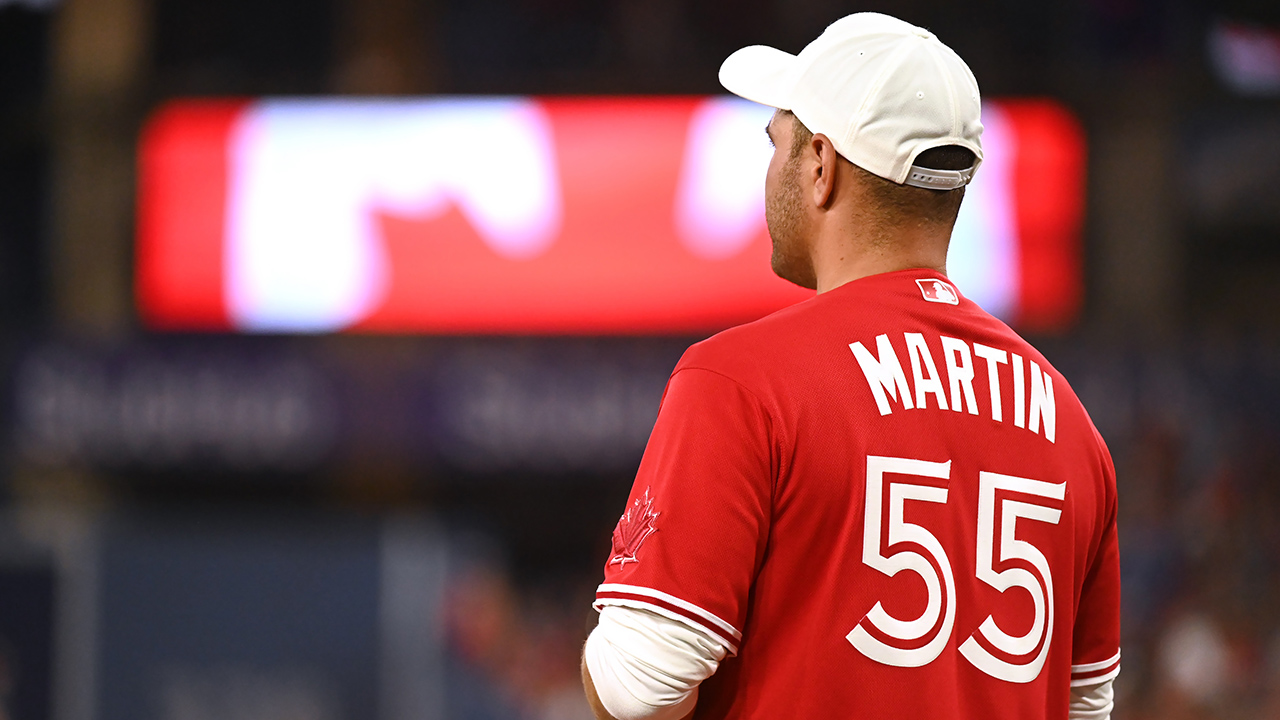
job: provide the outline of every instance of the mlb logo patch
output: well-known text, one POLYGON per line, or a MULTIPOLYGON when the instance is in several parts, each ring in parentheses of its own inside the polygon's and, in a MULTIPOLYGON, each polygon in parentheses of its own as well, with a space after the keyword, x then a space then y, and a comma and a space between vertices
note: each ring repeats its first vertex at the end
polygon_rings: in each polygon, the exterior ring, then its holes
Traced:
POLYGON ((921 291, 924 300, 931 302, 958 305, 959 299, 958 293, 950 283, 934 279, 917 279, 916 282, 921 291))

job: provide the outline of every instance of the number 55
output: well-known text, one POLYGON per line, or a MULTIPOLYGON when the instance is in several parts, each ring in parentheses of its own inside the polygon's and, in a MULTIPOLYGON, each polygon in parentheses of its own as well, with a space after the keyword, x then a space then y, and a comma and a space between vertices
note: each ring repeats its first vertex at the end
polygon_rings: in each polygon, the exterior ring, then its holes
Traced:
MULTIPOLYGON (((904 569, 917 573, 925 583, 929 598, 923 615, 908 622, 889 616, 879 601, 847 636, 848 641, 867 657, 883 664, 901 667, 919 667, 935 660, 945 647, 953 629, 955 610, 955 582, 950 562, 939 540, 924 527, 903 521, 905 500, 946 503, 948 489, 931 484, 889 481, 888 541, 882 544, 881 519, 886 473, 949 481, 950 462, 938 463, 912 459, 868 456, 862 562, 891 577, 904 569), (921 554, 905 549, 885 556, 885 550, 903 542, 915 542, 932 556, 940 572, 921 554), (871 633, 866 626, 870 627, 893 642, 885 642, 871 633), (923 644, 919 641, 934 630, 923 644)), ((1014 637, 1001 630, 993 616, 988 615, 976 632, 962 643, 958 651, 979 670, 1000 680, 1024 684, 1038 677, 1050 648, 1054 614, 1052 574, 1045 556, 1032 544, 1016 539, 1016 523, 1019 518, 1057 524, 1062 513, 1058 508, 1001 497, 999 557, 995 553, 996 490, 1000 490, 1060 501, 1065 498, 1065 483, 1057 484, 980 471, 975 578, 1003 592, 1013 587, 1023 587, 1031 596, 1036 614, 1031 629, 1025 635, 1014 637), (997 658, 978 641, 979 635, 995 648, 1014 657, 1029 658, 1018 664, 997 658), (1039 577, 1022 567, 1012 567, 997 572, 995 565, 1013 559, 1024 560, 1039 572, 1039 577)))

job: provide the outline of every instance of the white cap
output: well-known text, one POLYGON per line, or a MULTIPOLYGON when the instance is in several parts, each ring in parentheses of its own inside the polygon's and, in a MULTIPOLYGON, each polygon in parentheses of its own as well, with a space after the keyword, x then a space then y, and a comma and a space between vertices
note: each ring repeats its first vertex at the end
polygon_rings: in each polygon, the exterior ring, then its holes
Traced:
POLYGON ((732 53, 722 65, 718 77, 726 89, 749 100, 792 112, 810 131, 827 135, 840 155, 862 168, 895 183, 940 190, 956 189, 968 183, 982 158, 979 88, 965 61, 930 32, 890 16, 869 12, 849 15, 833 23, 796 56, 767 46, 750 46, 732 53), (950 144, 974 151, 977 160, 971 169, 953 171, 914 167, 915 158, 925 150, 950 144))

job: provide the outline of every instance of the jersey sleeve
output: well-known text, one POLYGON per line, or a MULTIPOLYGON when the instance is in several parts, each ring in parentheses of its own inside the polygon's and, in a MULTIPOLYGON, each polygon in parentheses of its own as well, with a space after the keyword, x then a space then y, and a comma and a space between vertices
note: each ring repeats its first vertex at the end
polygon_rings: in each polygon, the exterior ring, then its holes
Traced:
POLYGON ((706 632, 736 655, 752 583, 763 556, 769 527, 775 466, 770 417, 752 393, 736 381, 711 370, 684 367, 671 378, 625 510, 613 534, 611 552, 605 567, 605 581, 597 590, 595 606, 617 605, 646 609, 680 621, 706 632))
POLYGON ((1120 671, 1120 575, 1117 531, 1114 471, 1108 458, 1105 469, 1109 499, 1102 522, 1102 533, 1093 563, 1084 580, 1074 628, 1071 673, 1071 687, 1095 684, 1115 678, 1120 671))

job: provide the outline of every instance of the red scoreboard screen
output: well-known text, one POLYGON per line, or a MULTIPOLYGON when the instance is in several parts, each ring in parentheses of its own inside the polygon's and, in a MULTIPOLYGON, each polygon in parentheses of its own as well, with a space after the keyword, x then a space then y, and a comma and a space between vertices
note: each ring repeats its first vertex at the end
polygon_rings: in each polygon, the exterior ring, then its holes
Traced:
MULTIPOLYGON (((772 109, 726 96, 701 97, 334 99, 180 100, 159 107, 141 136, 136 277, 137 303, 150 329, 294 333, 350 332, 411 333, 671 334, 715 330, 762 316, 812 295, 771 275, 762 183, 771 150, 763 130, 772 109)), ((1059 331, 1074 322, 1080 303, 1084 140, 1074 117, 1052 100, 987 102, 983 107, 985 160, 967 194, 949 255, 949 275, 962 291, 992 312, 1026 331, 1059 331)))

